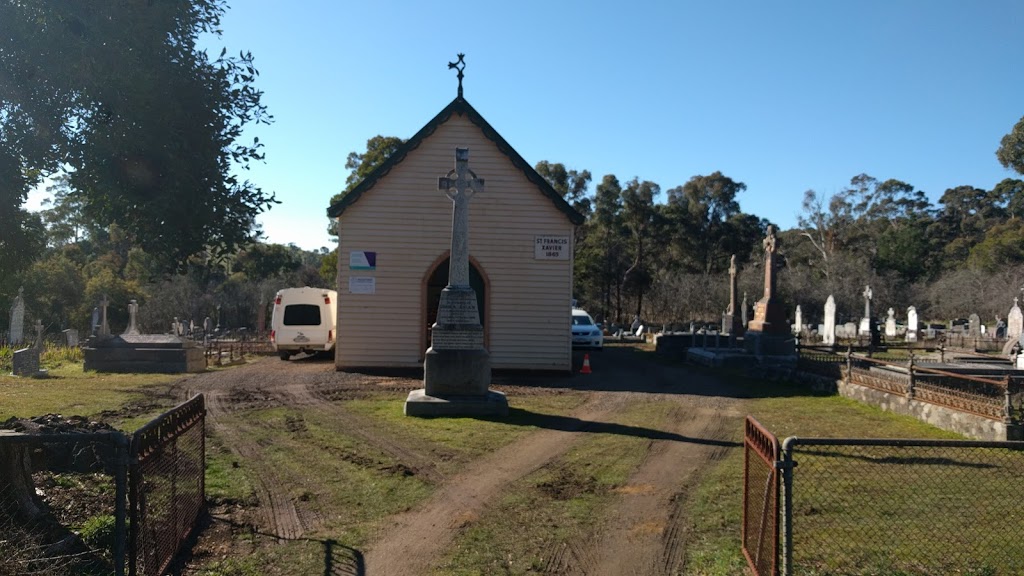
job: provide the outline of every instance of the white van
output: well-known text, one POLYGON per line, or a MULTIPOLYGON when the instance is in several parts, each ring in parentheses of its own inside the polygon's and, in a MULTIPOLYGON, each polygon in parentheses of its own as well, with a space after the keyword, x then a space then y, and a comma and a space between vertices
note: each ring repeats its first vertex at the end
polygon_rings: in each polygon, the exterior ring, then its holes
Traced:
POLYGON ((275 351, 283 361, 296 353, 303 352, 308 354, 333 351, 336 342, 337 294, 335 290, 304 287, 282 289, 275 296, 272 317, 270 338, 275 351))

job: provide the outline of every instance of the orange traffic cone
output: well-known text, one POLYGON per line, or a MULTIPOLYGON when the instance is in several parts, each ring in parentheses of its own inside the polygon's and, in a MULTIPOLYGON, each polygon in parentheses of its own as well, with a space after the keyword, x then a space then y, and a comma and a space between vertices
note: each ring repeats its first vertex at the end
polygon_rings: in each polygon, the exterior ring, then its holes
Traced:
POLYGON ((590 365, 589 357, 589 353, 585 354, 582 368, 580 372, 582 374, 590 374, 592 373, 590 365))

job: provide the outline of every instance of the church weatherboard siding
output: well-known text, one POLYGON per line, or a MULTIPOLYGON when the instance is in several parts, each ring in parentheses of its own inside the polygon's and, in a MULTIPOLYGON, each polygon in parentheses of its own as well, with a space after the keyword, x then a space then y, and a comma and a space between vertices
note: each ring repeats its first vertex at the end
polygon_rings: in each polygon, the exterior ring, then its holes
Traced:
POLYGON ((471 257, 489 280, 485 328, 494 369, 571 370, 570 312, 573 260, 534 260, 534 237, 564 235, 572 242, 574 225, 468 117, 454 114, 341 214, 339 224, 339 289, 337 366, 343 369, 361 367, 419 367, 428 343, 421 341, 426 322, 422 283, 431 265, 450 248, 452 204, 437 187, 437 179, 452 168, 455 147, 469 147, 471 169, 486 182, 486 190, 470 202, 469 247, 471 257), (376 251, 377 259, 375 271, 349 270, 349 254, 354 250, 376 251), (375 294, 348 294, 349 277, 376 277, 375 294))

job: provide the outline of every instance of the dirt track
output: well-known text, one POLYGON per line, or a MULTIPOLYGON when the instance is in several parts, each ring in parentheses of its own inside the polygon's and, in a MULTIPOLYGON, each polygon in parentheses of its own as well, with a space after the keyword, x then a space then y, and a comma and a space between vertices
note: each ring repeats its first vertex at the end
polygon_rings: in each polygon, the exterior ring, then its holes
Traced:
MULTIPOLYGON (((345 410, 341 400, 379 393, 399 394, 422 386, 417 380, 335 372, 331 362, 267 358, 246 366, 201 375, 184 381, 178 393, 183 397, 199 391, 207 394, 209 431, 239 456, 249 470, 258 471, 255 490, 259 503, 248 518, 262 532, 291 540, 316 531, 320 523, 318 511, 293 495, 295 478, 282 476, 266 459, 265 449, 248 434, 244 419, 231 417, 232 413, 250 408, 277 406, 296 407, 330 420, 332 426, 389 455, 437 487, 432 497, 417 507, 387 519, 366 550, 359 569, 369 575, 426 574, 463 527, 485 510, 507 485, 544 466, 566 452, 589 431, 613 429, 612 417, 634 400, 655 398, 676 404, 671 425, 658 430, 644 429, 649 438, 647 455, 626 485, 616 488, 617 503, 600 533, 561 543, 543 554, 545 574, 602 575, 683 573, 687 532, 686 495, 703 465, 720 457, 731 446, 742 417, 737 393, 716 380, 683 367, 641 361, 628 349, 610 347, 590 357, 595 373, 552 381, 552 386, 585 390, 588 399, 565 420, 567 424, 537 431, 467 465, 458 473, 446 478, 435 464, 446 455, 398 442, 374 428, 373 422, 345 410)), ((515 406, 516 382, 499 379, 494 388, 506 391, 515 406)))

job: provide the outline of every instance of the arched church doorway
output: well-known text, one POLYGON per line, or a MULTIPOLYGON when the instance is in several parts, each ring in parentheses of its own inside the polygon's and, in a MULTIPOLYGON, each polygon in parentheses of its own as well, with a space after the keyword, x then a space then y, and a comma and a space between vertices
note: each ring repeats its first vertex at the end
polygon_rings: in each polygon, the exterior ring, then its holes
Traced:
MULTIPOLYGON (((430 346, 431 338, 431 328, 436 321, 441 292, 448 285, 450 258, 444 257, 428 274, 425 289, 425 308, 424 345, 420 347, 423 352, 430 346)), ((474 261, 470 258, 469 274, 471 287, 475 290, 481 325, 484 329, 484 346, 489 349, 489 333, 487 329, 487 280, 474 261)))

